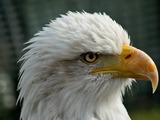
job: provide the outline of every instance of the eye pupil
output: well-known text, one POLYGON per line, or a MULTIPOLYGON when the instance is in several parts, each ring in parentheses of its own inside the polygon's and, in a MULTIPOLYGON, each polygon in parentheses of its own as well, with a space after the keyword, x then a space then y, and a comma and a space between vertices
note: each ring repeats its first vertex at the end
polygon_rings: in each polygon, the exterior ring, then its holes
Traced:
POLYGON ((90 60, 91 59, 95 58, 94 57, 94 56, 91 52, 89 55, 90 60))

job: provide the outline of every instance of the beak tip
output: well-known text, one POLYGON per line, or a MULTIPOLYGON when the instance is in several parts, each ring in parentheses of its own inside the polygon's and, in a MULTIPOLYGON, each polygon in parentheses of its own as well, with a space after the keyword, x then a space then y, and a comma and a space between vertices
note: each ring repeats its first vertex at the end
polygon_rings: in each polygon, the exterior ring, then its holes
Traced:
POLYGON ((153 88, 152 90, 152 94, 154 94, 156 90, 156 88, 153 88))
POLYGON ((154 94, 158 86, 159 79, 158 78, 158 72, 156 72, 156 76, 155 74, 156 78, 151 80, 152 86, 152 93, 154 94))
POLYGON ((156 90, 154 87, 152 90, 152 94, 154 94, 156 90))
POLYGON ((156 83, 152 82, 152 93, 154 94, 158 86, 158 80, 156 83))

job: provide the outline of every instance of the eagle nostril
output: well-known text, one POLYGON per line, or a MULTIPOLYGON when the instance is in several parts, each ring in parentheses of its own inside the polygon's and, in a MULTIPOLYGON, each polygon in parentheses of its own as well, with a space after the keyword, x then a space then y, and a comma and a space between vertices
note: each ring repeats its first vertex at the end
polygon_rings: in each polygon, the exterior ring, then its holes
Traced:
POLYGON ((125 59, 129 59, 131 56, 131 54, 130 54, 126 56, 125 59))

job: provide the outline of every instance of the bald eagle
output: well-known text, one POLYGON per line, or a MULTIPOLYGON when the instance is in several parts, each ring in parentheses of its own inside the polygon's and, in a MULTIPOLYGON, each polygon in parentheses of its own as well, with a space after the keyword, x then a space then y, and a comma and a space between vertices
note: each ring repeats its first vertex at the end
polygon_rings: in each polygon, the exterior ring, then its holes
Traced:
POLYGON ((130 45, 130 39, 126 31, 106 14, 96 13, 91 14, 86 12, 68 12, 68 13, 52 21, 32 38, 27 42, 28 46, 23 50, 28 50, 19 61, 23 61, 20 71, 20 79, 18 89, 20 90, 19 99, 23 101, 23 104, 20 116, 22 120, 131 120, 122 102, 122 97, 124 94, 126 88, 130 88, 134 79, 151 80, 153 91, 154 93, 158 84, 158 74, 156 66, 150 57, 142 51, 130 45))

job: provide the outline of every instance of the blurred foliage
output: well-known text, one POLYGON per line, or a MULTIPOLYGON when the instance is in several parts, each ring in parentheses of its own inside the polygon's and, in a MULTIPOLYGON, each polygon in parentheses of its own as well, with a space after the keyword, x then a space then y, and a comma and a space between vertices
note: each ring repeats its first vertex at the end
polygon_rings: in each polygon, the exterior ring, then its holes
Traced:
POLYGON ((131 119, 136 120, 159 120, 160 118, 160 109, 158 108, 159 109, 156 108, 154 109, 147 109, 137 110, 133 112, 130 114, 131 118, 131 119))
MULTIPOLYGON (((52 19, 59 17, 59 14, 64 14, 68 11, 82 11, 84 10, 91 13, 96 12, 104 12, 109 15, 126 29, 131 37, 132 43, 135 46, 142 49, 150 55, 156 63, 159 70, 160 68, 160 28, 160 4, 159 0, 97 0, 99 1, 93 0, 0 0, 0 120, 18 120, 19 118, 20 108, 15 106, 18 94, 16 91, 16 87, 18 83, 18 76, 19 64, 16 63, 22 54, 21 51, 24 46, 23 43, 29 39, 47 23, 52 19)), ((131 91, 130 89, 124 99, 124 103, 127 108, 131 114, 132 120, 158 120, 160 117, 160 106, 160 87, 158 87, 157 91, 153 96, 151 91, 151 86, 149 82, 144 82, 140 81, 140 82, 134 84, 131 91)))

